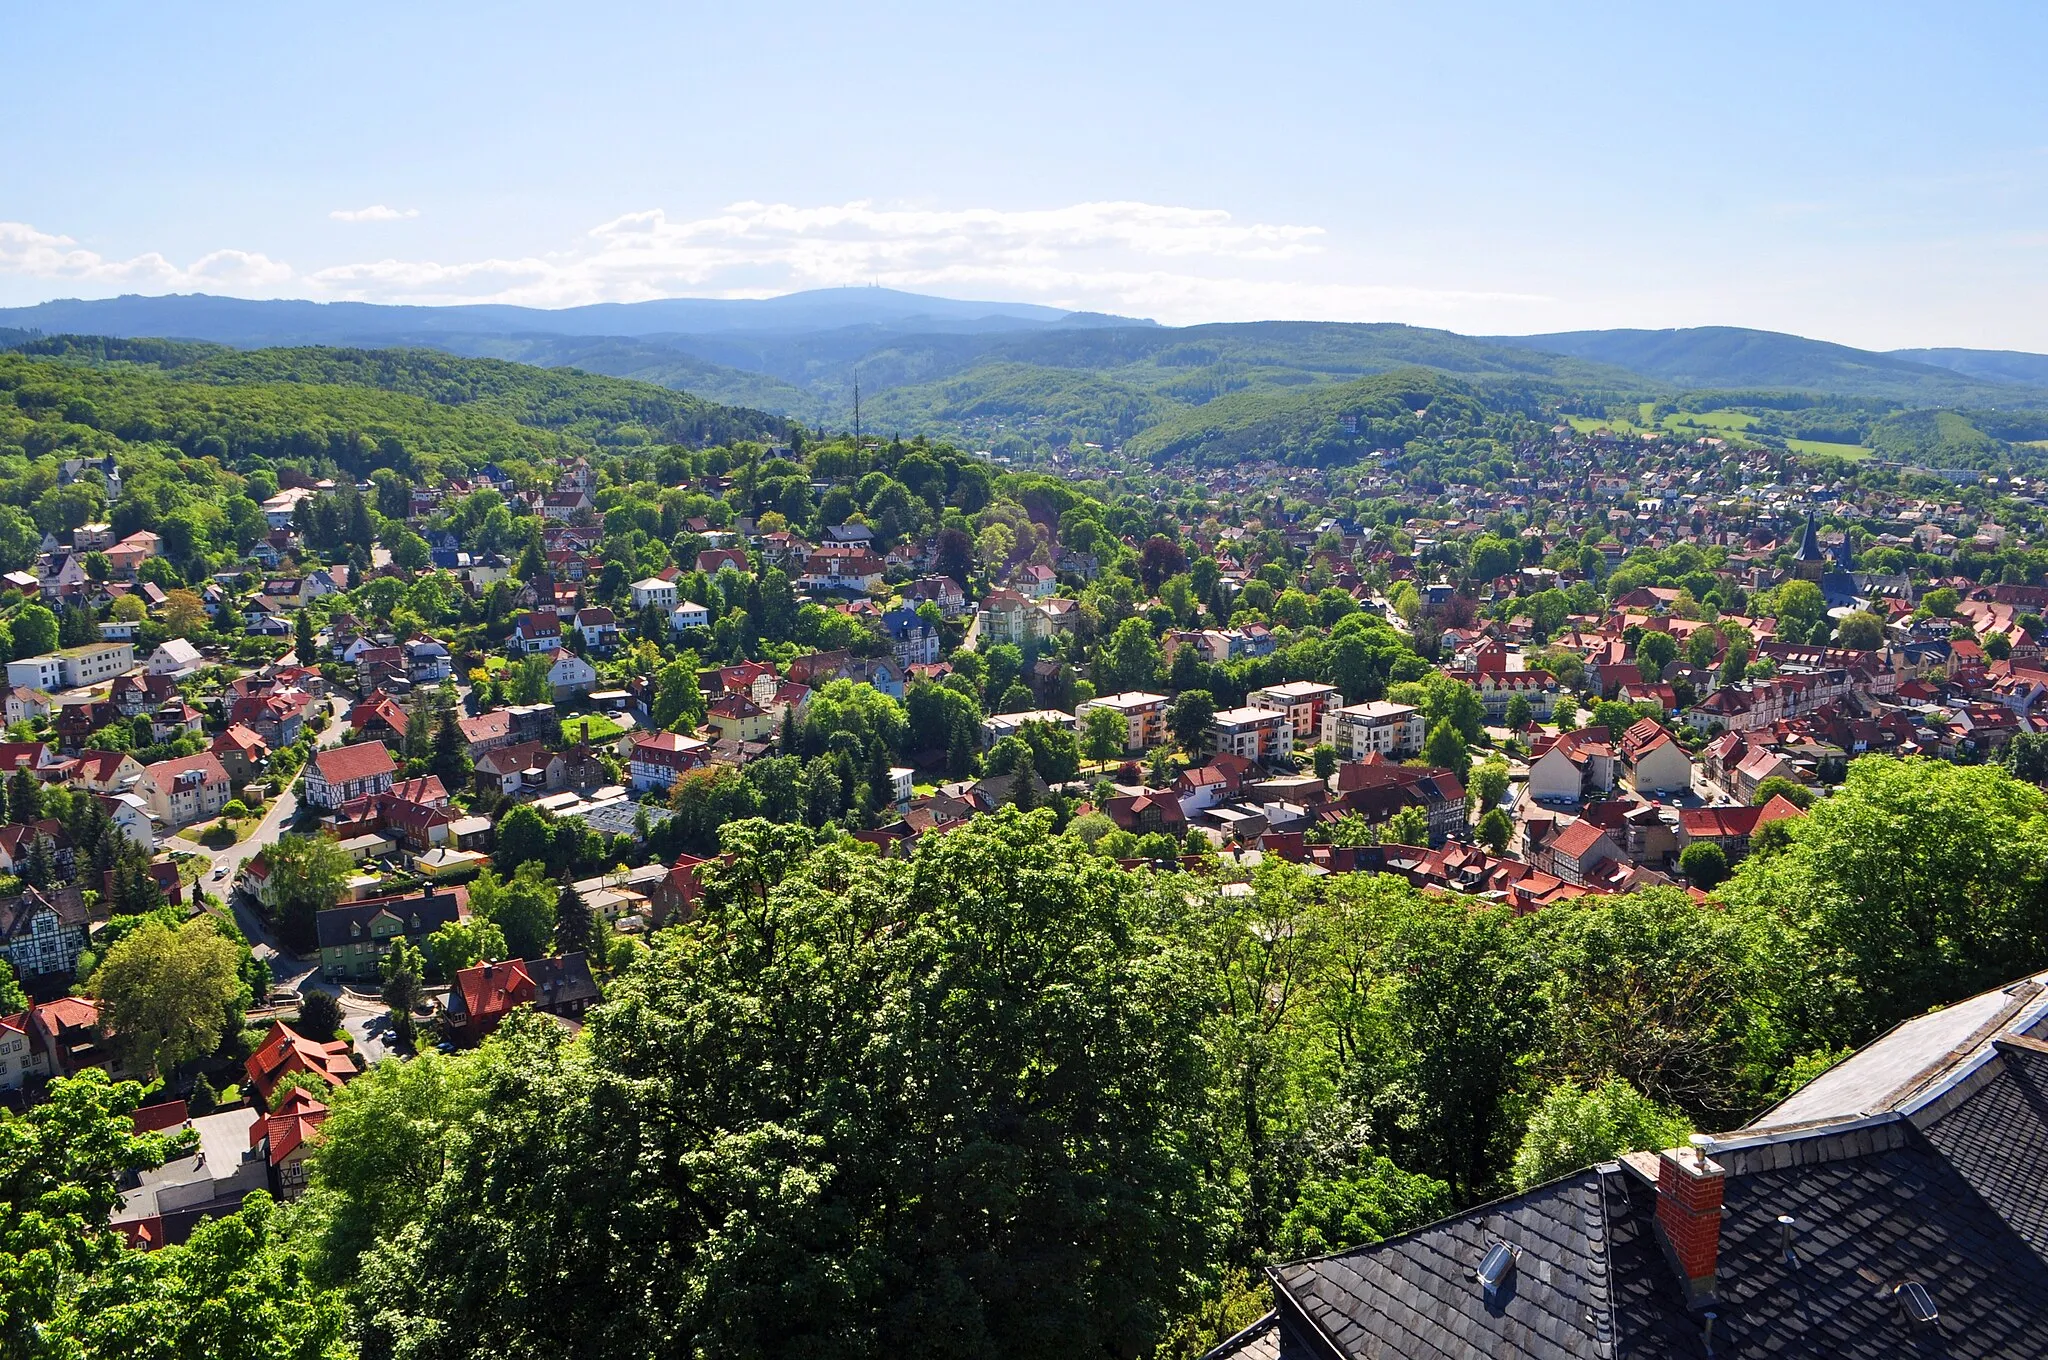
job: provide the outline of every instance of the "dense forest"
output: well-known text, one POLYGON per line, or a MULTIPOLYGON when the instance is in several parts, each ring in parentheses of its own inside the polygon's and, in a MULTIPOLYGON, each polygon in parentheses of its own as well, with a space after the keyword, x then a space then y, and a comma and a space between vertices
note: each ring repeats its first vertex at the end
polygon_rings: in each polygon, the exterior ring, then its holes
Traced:
MULTIPOLYGON (((1907 464, 1983 470, 2038 468, 2048 430, 2048 394, 2024 355, 2000 360, 1972 351, 1877 353, 1775 333, 1728 328, 1481 338, 1403 325, 1278 322, 1161 327, 1079 315, 1044 323, 1011 318, 861 324, 615 335, 482 327, 470 333, 428 309, 364 309, 351 326, 391 329, 391 344, 577 371, 568 390, 547 391, 518 368, 467 368, 413 348, 278 350, 240 362, 217 347, 13 335, 32 352, 149 363, 204 381, 244 378, 360 383, 432 399, 481 402, 524 423, 568 430, 559 410, 606 407, 609 423, 710 442, 744 436, 761 416, 718 413, 701 398, 814 426, 850 427, 857 383, 866 430, 960 442, 1020 461, 1085 443, 1199 465, 1233 460, 1247 443, 1268 435, 1290 455, 1323 463, 1385 446, 1318 434, 1360 379, 1419 368, 1464 384, 1496 410, 1551 418, 1563 413, 1628 415, 1644 404, 1765 416, 1739 432, 1725 421, 1712 432, 1769 449, 1812 440, 1907 464), (653 386, 698 394, 664 401, 646 393, 653 386), (632 381, 607 389, 596 373, 632 381), (1826 419, 1792 413, 1827 407, 1826 419)), ((323 338, 337 321, 324 315, 306 334, 323 338)), ((205 334, 209 314, 200 313, 190 334, 205 334)))

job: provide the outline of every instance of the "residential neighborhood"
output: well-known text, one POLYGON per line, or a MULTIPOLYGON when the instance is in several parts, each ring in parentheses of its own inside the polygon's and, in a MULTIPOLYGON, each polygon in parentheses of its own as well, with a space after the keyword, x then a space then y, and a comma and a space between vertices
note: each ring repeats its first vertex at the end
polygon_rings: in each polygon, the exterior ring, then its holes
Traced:
POLYGON ((1702 914, 1882 769, 1994 769, 2024 787, 2048 783, 2048 560, 2027 546, 2042 517, 2031 483, 1803 476, 1787 462, 1697 439, 1617 445, 1566 421, 1482 481, 1392 479, 1370 460, 1340 473, 1267 463, 1158 476, 1147 491, 1020 473, 924 440, 680 450, 643 465, 600 452, 512 471, 485 458, 413 479, 320 463, 279 471, 236 547, 169 560, 177 536, 47 533, 0 598, 11 648, 0 863, 0 951, 21 1001, 0 1019, 0 1099, 33 1110, 55 1083, 91 1070, 154 1083, 137 1120, 189 1139, 196 1152, 136 1175, 110 1225, 138 1250, 174 1248, 260 1191, 289 1200, 316 1186, 329 1115, 353 1083, 422 1056, 492 1053, 536 1022, 573 1037, 642 964, 725 908, 736 855, 759 863, 761 827, 804 838, 806 860, 913 873, 1028 824, 1039 843, 1187 903, 1256 904, 1278 891, 1463 902, 1541 933, 1573 913, 1673 901, 1702 914), (145 1043, 146 953, 214 958, 213 1040, 196 1049, 145 1043))

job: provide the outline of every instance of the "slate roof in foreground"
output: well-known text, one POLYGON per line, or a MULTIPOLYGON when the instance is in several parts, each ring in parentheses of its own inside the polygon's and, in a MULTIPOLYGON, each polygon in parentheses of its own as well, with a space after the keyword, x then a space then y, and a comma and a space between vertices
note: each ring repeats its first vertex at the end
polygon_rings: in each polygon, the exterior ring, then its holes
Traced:
POLYGON ((1276 1312, 1211 1352, 1212 1360, 1402 1360, 1479 1356, 1518 1360, 1815 1356, 1867 1360, 1904 1356, 2031 1360, 2048 1351, 2048 989, 2031 978, 1902 1026, 1841 1066, 1809 1099, 1786 1101, 1757 1124, 1715 1140, 1707 1153, 1726 1171, 1709 1344, 1705 1309, 1691 1307, 1657 1229, 1656 1154, 1633 1154, 1370 1246, 1270 1268, 1276 1312), (1506 1285, 1488 1298, 1474 1276, 1487 1250, 1500 1241, 1521 1251, 1506 1285), (1924 1285, 1940 1313, 1933 1325, 1910 1322, 1892 1291, 1905 1280, 1924 1285), (1796 1220, 1788 1260, 1779 1215, 1796 1220))

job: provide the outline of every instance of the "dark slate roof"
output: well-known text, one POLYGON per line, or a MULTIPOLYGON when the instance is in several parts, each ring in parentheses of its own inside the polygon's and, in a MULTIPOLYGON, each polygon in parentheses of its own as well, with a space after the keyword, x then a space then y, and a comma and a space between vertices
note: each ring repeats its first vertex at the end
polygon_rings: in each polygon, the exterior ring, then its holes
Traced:
POLYGON ((1637 1222, 1620 1166, 1610 1163, 1360 1250, 1275 1268, 1269 1273, 1281 1295, 1279 1314, 1288 1326, 1312 1325, 1345 1356, 1389 1360, 1442 1356, 1529 1357, 1534 1360, 1643 1354, 1684 1354, 1690 1331, 1677 1283, 1664 1268, 1644 1217, 1637 1222), (1506 1285, 1488 1299, 1474 1276, 1489 1248, 1504 1241, 1522 1253, 1506 1285), (1616 1256, 1627 1289, 1617 1309, 1609 1261, 1616 1256))
MULTIPOLYGON (((1753 1129, 1726 1136, 1710 1153, 1726 1171, 1713 1357, 1820 1356, 1867 1360, 1896 1356, 2038 1357, 2048 1353, 2048 1042, 2009 1035, 1981 1044, 1945 1085, 1906 1107, 1797 1128, 1753 1129), (1925 1285, 1941 1313, 1937 1329, 1916 1329, 1902 1317, 1889 1291, 1908 1279, 1925 1285), (1777 1217, 1795 1217, 1796 1262, 1784 1259, 1777 1217)), ((1264 1360, 1489 1356, 1525 1360, 1707 1356, 1700 1313, 1689 1312, 1656 1233, 1655 1155, 1635 1154, 1369 1247, 1272 1268, 1276 1317, 1219 1347, 1215 1356, 1264 1360), (1509 1287, 1487 1300, 1474 1278, 1478 1262, 1496 1240, 1522 1251, 1509 1287)))
POLYGON ((1205 1360, 1307 1360, 1314 1354, 1297 1337, 1283 1328, 1274 1313, 1269 1313, 1252 1326, 1219 1344, 1206 1355, 1205 1360))
POLYGON ((1816 518, 1809 512, 1805 526, 1800 547, 1797 554, 1797 560, 1803 562, 1812 562, 1828 560, 1819 538, 1816 518))
POLYGON ((1953 1109, 1942 1113, 1924 1129, 1928 1139, 2038 1255, 2048 1258, 2048 1051, 2008 1039, 1998 1042, 2001 1061, 1979 1090, 1953 1109))
POLYGON ((586 955, 583 951, 572 951, 563 955, 527 961, 526 967, 538 990, 540 1003, 544 1006, 556 1006, 592 1002, 600 998, 600 992, 590 972, 586 955))
MULTIPOLYGON (((2048 1265, 1975 1190, 1961 1171, 1906 1119, 1894 1117, 1872 1127, 1767 1144, 1735 1156, 1726 1185, 1718 1292, 1717 1356, 1812 1355, 1879 1358, 1895 1356, 2038 1357, 2048 1345, 2048 1265), (1915 1329, 1901 1318, 1887 1290, 1904 1279, 1925 1284, 1940 1311, 1939 1334, 1915 1329), (1797 1218, 1797 1264, 1784 1262, 1776 1219, 1782 1213, 1797 1218), (1790 1156, 1813 1160, 1749 1170, 1748 1163, 1786 1161, 1790 1156)), ((1655 1192, 1645 1185, 1637 1193, 1647 1207, 1655 1192)))
POLYGON ((413 936, 427 934, 460 918, 460 900, 452 893, 430 891, 421 895, 373 898, 322 910, 316 914, 317 941, 320 948, 343 947, 366 937, 371 922, 386 910, 407 924, 406 935, 413 936), (415 915, 420 923, 416 930, 410 925, 415 915), (357 926, 365 933, 361 935, 354 933, 357 926))
POLYGON ((93 912, 86 905, 81 891, 74 886, 69 886, 46 893, 32 887, 26 889, 21 896, 0 902, 0 940, 9 940, 29 935, 36 915, 46 909, 55 911, 60 926, 65 928, 87 926, 93 918, 93 912))

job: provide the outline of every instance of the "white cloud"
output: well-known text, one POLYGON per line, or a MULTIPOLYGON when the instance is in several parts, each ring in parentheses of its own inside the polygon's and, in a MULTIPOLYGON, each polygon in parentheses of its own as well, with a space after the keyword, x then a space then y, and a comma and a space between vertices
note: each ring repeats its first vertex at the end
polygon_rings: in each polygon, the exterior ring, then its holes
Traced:
MULTIPOLYGON (((417 304, 500 302, 549 307, 679 296, 766 296, 808 288, 866 284, 1155 317, 1170 322, 1261 318, 1426 320, 1540 310, 1550 299, 1525 294, 1388 284, 1361 279, 1357 263, 1333 257, 1320 226, 1240 221, 1222 210, 1131 202, 1097 202, 1034 210, 892 208, 858 201, 819 207, 741 201, 711 215, 677 219, 657 208, 605 221, 553 251, 516 257, 450 261, 383 259, 337 263, 301 272, 257 254, 219 251, 181 269, 155 253, 112 262, 27 226, 0 224, 0 273, 87 280, 139 290, 204 287, 217 292, 417 304)), ((331 215, 346 220, 386 220, 405 215, 382 206, 331 215)))
POLYGON ((337 209, 328 213, 331 219, 344 222, 384 222, 419 217, 419 211, 416 207, 400 210, 380 204, 358 209, 337 209))
POLYGON ((75 281, 112 291, 209 291, 239 293, 272 291, 295 278, 291 267, 259 253, 228 249, 214 251, 181 268, 159 253, 149 252, 123 260, 111 259, 79 246, 73 238, 41 232, 28 224, 0 221, 0 274, 75 281))

